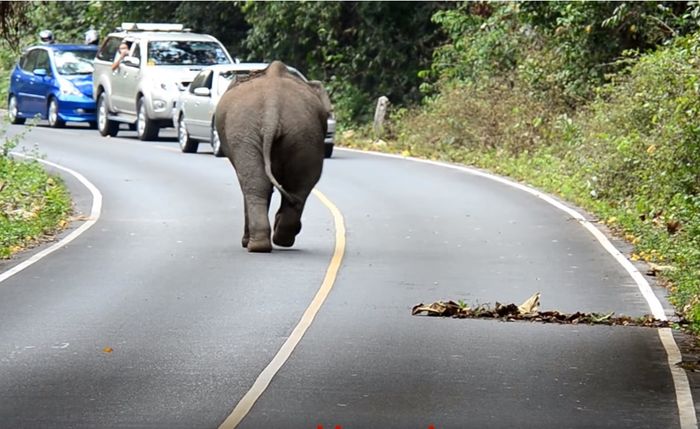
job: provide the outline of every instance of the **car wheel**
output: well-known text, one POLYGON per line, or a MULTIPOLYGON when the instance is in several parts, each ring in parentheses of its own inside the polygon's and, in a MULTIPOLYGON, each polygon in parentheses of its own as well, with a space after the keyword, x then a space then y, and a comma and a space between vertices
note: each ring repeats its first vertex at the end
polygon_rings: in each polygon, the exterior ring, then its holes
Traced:
POLYGON ((158 135, 159 129, 158 125, 152 120, 148 118, 145 104, 143 98, 139 98, 137 105, 137 132, 139 139, 143 141, 147 141, 156 139, 158 135))
POLYGON ((332 144, 325 144, 324 151, 324 157, 327 158, 331 158, 333 153, 334 145, 332 144))
POLYGON ((181 114, 178 120, 178 125, 177 129, 178 135, 178 140, 182 153, 196 153, 199 145, 197 141, 191 138, 186 128, 183 114, 181 114))
POLYGON ((56 98, 51 98, 49 103, 48 110, 48 123, 50 127, 55 128, 61 128, 65 126, 65 122, 59 117, 58 110, 59 110, 58 106, 58 102, 56 98))
POLYGON ((8 117, 11 124, 24 124, 26 119, 18 117, 18 109, 16 96, 12 95, 9 99, 8 106, 8 117))
POLYGON ((223 157, 224 155, 222 148, 220 137, 218 131, 217 131, 215 122, 212 122, 211 129, 211 135, 210 140, 213 152, 216 157, 223 157))
POLYGON ((104 92, 98 97, 97 110, 97 126, 98 130, 102 136, 111 136, 113 137, 117 135, 119 128, 119 123, 108 119, 108 110, 104 92))

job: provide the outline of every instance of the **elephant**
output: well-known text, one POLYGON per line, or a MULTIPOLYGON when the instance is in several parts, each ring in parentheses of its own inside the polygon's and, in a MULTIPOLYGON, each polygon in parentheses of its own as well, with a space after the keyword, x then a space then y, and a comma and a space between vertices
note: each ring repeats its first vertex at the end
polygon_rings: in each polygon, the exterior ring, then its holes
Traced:
POLYGON ((308 196, 321 177, 324 158, 324 137, 327 131, 327 120, 332 108, 329 97, 320 81, 306 81, 291 73, 282 61, 273 61, 263 70, 244 79, 232 83, 222 96, 215 110, 216 126, 222 146, 222 151, 229 159, 236 173, 243 196, 245 224, 241 245, 250 252, 271 252, 273 244, 283 247, 292 247, 301 228, 301 217, 308 196), (281 193, 281 203, 274 220, 274 235, 270 226, 269 211, 273 188, 281 193))

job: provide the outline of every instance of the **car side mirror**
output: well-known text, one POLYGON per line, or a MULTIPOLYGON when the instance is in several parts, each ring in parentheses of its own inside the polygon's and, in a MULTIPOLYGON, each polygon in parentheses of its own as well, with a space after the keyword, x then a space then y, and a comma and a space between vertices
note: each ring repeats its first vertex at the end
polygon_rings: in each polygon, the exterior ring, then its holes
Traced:
POLYGON ((46 76, 47 74, 47 70, 43 68, 38 68, 33 70, 33 74, 37 75, 38 76, 46 76))
POLYGON ((124 57, 123 62, 124 64, 129 66, 138 67, 140 66, 140 59, 137 57, 131 56, 128 56, 124 57))
POLYGON ((194 89, 193 93, 198 96, 210 96, 211 94, 211 92, 209 88, 205 87, 199 87, 194 89))

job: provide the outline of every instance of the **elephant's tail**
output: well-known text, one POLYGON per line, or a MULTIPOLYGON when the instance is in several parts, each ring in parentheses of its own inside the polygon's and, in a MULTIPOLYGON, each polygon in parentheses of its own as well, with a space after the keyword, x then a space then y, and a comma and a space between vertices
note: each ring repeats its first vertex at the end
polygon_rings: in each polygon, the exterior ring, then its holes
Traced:
POLYGON ((273 185, 282 195, 285 198, 294 205, 298 205, 300 202, 297 197, 287 192, 277 180, 272 173, 271 162, 272 145, 276 134, 276 128, 278 125, 278 118, 279 114, 275 108, 269 109, 268 107, 266 116, 264 119, 263 140, 262 144, 264 164, 264 170, 270 181, 273 185), (265 125, 274 123, 274 128, 265 125))

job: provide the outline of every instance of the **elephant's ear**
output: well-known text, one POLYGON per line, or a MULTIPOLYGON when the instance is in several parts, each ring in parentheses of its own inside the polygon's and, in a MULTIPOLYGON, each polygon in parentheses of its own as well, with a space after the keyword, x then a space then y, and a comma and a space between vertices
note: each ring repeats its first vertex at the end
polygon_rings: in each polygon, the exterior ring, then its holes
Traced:
POLYGON ((328 94, 321 81, 313 80, 308 82, 309 85, 315 93, 321 102, 324 108, 329 114, 333 111, 333 107, 328 94))

